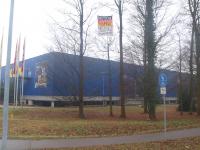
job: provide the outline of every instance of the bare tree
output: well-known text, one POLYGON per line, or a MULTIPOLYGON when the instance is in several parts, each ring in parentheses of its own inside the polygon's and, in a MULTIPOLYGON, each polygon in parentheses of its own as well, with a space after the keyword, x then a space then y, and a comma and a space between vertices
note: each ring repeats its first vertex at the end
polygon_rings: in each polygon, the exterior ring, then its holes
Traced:
POLYGON ((188 0, 188 6, 190 13, 191 19, 192 17, 192 29, 194 33, 194 36, 195 40, 194 38, 196 53, 196 59, 197 75, 196 74, 197 87, 196 91, 197 97, 197 114, 200 115, 200 1, 198 0, 188 0))
POLYGON ((119 117, 124 118, 126 118, 125 103, 125 90, 124 73, 124 58, 123 53, 124 55, 123 46, 123 18, 124 4, 124 0, 114 0, 116 6, 118 11, 119 21, 119 41, 120 57, 120 94, 121 110, 121 116, 119 117))
POLYGON ((191 40, 190 45, 190 57, 189 62, 190 78, 189 93, 190 109, 190 113, 191 115, 193 111, 194 101, 194 29, 192 28, 191 40))
MULTIPOLYGON (((95 8, 87 9, 86 8, 88 5, 87 0, 63 0, 63 4, 65 4, 67 8, 66 10, 62 11, 61 12, 65 21, 63 22, 59 22, 53 19, 55 24, 55 30, 54 35, 55 45, 57 49, 61 52, 65 52, 74 54, 79 56, 79 64, 78 68, 74 66, 74 71, 75 71, 78 77, 79 83, 78 89, 79 105, 79 117, 81 118, 85 118, 84 111, 84 99, 83 101, 84 93, 84 57, 83 57, 88 47, 89 27, 90 29, 91 24, 88 22, 90 22, 90 18, 95 8)), ((73 65, 73 63, 70 64, 73 65)))
MULTIPOLYGON (((177 16, 175 16, 171 19, 167 18, 167 10, 170 5, 169 1, 163 0, 154 0, 150 1, 142 0, 136 0, 132 2, 131 3, 131 7, 135 8, 131 15, 131 24, 130 22, 131 31, 133 32, 133 36, 129 36, 129 40, 131 44, 130 46, 130 50, 128 54, 128 56, 132 56, 132 58, 136 63, 144 66, 144 75, 143 79, 144 91, 144 111, 145 113, 149 112, 148 104, 149 99, 148 97, 149 93, 148 92, 150 87, 148 86, 149 78, 149 68, 148 68, 150 63, 153 62, 152 66, 153 66, 154 63, 154 67, 150 68, 153 69, 152 72, 156 72, 155 71, 155 67, 156 65, 160 65, 161 59, 162 61, 167 59, 163 57, 163 52, 169 44, 171 40, 167 39, 175 24, 176 24, 176 20, 177 16), (150 51, 150 45, 149 40, 151 40, 151 37, 153 43, 152 48, 153 48, 151 53, 150 51), (133 56, 129 54, 132 52, 133 56), (154 33, 150 33, 151 30, 154 33), (150 38, 149 34, 152 34, 150 38), (150 22, 150 20, 151 16, 152 18, 150 22), (135 21, 133 24, 133 20, 135 21), (168 22, 165 21, 168 20, 168 22)), ((154 79, 154 82, 156 82, 156 79, 154 79)), ((153 96, 153 93, 149 94, 153 96)), ((153 97, 156 99, 156 96, 153 97)), ((166 56, 164 57, 168 57, 170 56, 166 56)), ((156 83, 153 84, 156 85, 156 83)), ((154 94, 156 94, 155 91, 154 94)))
POLYGON ((181 41, 181 37, 180 33, 177 32, 178 38, 179 52, 179 75, 178 82, 179 80, 178 84, 179 88, 178 89, 178 97, 180 105, 180 114, 183 115, 183 99, 182 94, 183 96, 182 91, 183 93, 182 80, 182 58, 183 60, 182 53, 182 48, 181 41))

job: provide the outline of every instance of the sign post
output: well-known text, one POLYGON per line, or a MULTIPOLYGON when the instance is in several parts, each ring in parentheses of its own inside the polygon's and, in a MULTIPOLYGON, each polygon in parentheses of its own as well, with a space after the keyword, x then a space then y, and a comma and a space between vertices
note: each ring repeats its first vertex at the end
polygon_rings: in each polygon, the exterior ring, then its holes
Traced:
POLYGON ((160 94, 161 94, 163 98, 164 108, 164 132, 166 135, 167 128, 167 124, 166 109, 166 95, 167 91, 166 88, 167 82, 167 78, 166 74, 162 73, 161 73, 159 77, 160 90, 160 94))
MULTIPOLYGON (((113 17, 111 16, 97 16, 98 24, 98 34, 99 36, 103 36, 107 37, 107 48, 108 64, 108 91, 109 95, 110 109, 110 113, 112 116, 112 74, 111 69, 110 52, 111 40, 113 33, 113 17)), ((104 75, 103 76, 103 103, 104 107, 106 103, 104 96, 105 96, 104 87, 105 82, 104 75)))

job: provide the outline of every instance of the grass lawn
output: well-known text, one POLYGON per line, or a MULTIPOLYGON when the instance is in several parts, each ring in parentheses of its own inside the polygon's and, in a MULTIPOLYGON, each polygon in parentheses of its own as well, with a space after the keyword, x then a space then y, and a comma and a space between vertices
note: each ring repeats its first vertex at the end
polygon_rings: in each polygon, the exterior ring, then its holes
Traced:
POLYGON ((54 149, 44 149, 47 150, 200 150, 200 137, 196 137, 194 138, 188 138, 175 140, 167 141, 158 142, 144 143, 133 144, 119 145, 101 146, 90 147, 82 148, 78 148, 54 149))
MULTIPOLYGON (((150 121, 147 114, 143 114, 143 109, 139 107, 133 106, 127 106, 127 119, 124 120, 119 118, 120 108, 116 106, 113 108, 115 117, 109 117, 109 107, 89 107, 85 108, 85 112, 87 119, 83 120, 78 118, 78 108, 54 108, 56 109, 48 108, 28 108, 20 109, 22 108, 15 109, 11 108, 9 114, 9 138, 31 138, 35 139, 48 138, 60 138, 91 137, 111 136, 124 135, 129 135, 147 133, 158 132, 163 130, 163 110, 162 106, 158 106, 157 113, 157 121, 150 121)), ((180 113, 176 111, 176 105, 172 105, 167 107, 168 123, 168 128, 169 130, 189 128, 200 127, 200 118, 195 115, 190 115, 187 113, 180 117, 180 113)), ((2 108, 0 111, 0 124, 2 121, 2 108)), ((2 131, 2 126, 0 126, 0 131, 2 131)))

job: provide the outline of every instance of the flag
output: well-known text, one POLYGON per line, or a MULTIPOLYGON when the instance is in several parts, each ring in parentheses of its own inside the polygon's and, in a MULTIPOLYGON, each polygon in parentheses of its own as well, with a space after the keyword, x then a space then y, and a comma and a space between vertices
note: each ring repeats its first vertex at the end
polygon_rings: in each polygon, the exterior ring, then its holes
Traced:
POLYGON ((22 76, 22 67, 19 67, 18 70, 18 74, 21 78, 22 76))

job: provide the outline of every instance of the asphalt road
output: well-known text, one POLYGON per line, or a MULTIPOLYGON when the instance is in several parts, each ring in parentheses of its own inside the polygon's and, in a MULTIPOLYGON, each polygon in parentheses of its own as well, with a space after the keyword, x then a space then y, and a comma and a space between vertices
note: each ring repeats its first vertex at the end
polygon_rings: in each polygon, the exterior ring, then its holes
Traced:
MULTIPOLYGON (((41 140, 8 140, 8 146, 7 150, 32 150, 37 149, 54 148, 58 148, 77 147, 83 147, 90 146, 103 145, 122 144, 134 143, 147 142, 159 141, 166 140, 171 140, 183 138, 200 136, 200 128, 196 128, 192 129, 188 129, 177 131, 172 131, 165 133, 167 134, 162 133, 148 134, 139 135, 127 136, 111 137, 93 138, 89 138, 69 139, 61 139, 41 140)), ((1 140, 0 143, 1 145, 1 140)))

